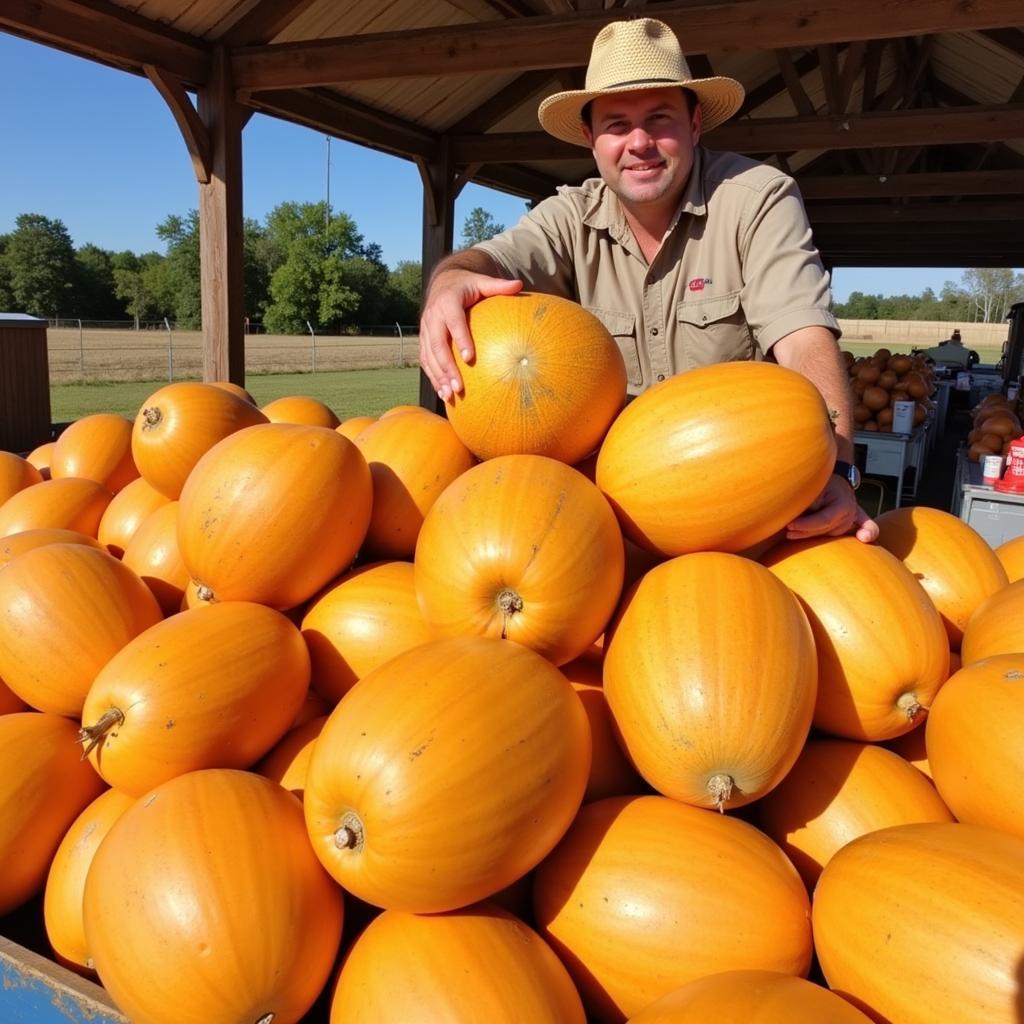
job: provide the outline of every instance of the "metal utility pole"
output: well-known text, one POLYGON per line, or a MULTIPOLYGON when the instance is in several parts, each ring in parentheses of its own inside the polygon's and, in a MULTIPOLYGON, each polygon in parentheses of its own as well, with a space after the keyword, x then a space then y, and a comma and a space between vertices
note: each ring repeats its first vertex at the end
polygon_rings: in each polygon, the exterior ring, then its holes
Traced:
POLYGON ((326 144, 326 197, 325 220, 325 235, 329 233, 330 217, 330 152, 331 136, 325 136, 326 144))

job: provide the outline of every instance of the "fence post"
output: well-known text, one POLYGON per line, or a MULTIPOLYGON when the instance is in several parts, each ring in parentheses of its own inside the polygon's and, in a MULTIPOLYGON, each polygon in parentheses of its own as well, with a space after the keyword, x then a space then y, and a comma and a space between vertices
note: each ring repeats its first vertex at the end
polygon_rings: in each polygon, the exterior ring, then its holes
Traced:
POLYGON ((317 371, 317 361, 316 338, 314 330, 308 319, 306 323, 308 329, 311 335, 312 365, 312 371, 315 375, 317 371))
POLYGON ((82 322, 78 317, 77 321, 79 329, 80 355, 80 374, 83 381, 85 377, 84 344, 82 322))
POLYGON ((401 326, 397 321, 395 324, 400 340, 399 351, 399 367, 404 368, 404 337, 401 326))
POLYGON ((168 366, 169 382, 173 382, 173 356, 172 333, 168 318, 164 316, 164 323, 168 333, 168 366))

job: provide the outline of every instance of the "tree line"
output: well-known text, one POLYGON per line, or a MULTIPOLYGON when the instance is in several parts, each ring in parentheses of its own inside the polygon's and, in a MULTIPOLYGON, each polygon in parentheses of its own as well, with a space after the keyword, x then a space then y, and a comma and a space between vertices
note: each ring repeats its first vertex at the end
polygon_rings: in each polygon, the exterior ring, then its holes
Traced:
MULTIPOLYGON (((366 241, 349 214, 331 211, 325 203, 283 202, 268 213, 263 222, 246 218, 243 235, 244 307, 249 321, 272 333, 305 333, 309 323, 319 332, 338 333, 363 325, 417 322, 422 296, 421 263, 402 260, 392 270, 383 261, 380 245, 366 241)), ((14 310, 52 319, 159 321, 166 317, 182 328, 200 327, 200 258, 198 213, 194 209, 184 216, 172 214, 156 227, 165 252, 116 252, 88 243, 76 248, 63 222, 33 212, 18 215, 14 232, 0 235, 0 310, 14 310)), ((970 269, 958 283, 947 281, 938 295, 929 287, 919 295, 880 295, 855 291, 834 307, 836 315, 846 319, 999 322, 1005 319, 1011 303, 1024 301, 1024 276, 1009 269, 970 269)), ((463 247, 482 241, 505 229, 479 206, 464 219, 461 241, 463 247)))
POLYGON ((965 270, 959 283, 947 281, 938 295, 929 287, 919 295, 896 295, 866 294, 859 291, 851 292, 846 302, 833 305, 836 316, 845 319, 880 320, 919 320, 957 322, 981 322, 988 323, 1004 321, 1012 304, 1024 301, 1024 276, 1006 268, 986 268, 965 270))
MULTIPOLYGON (((383 261, 380 245, 366 241, 349 214, 331 211, 325 203, 284 202, 272 210, 262 222, 246 218, 243 235, 244 307, 249 321, 272 333, 305 333, 309 322, 319 332, 340 333, 360 325, 413 324, 418 320, 421 301, 421 263, 402 260, 392 270, 383 261)), ((18 215, 14 231, 0 235, 0 310, 19 311, 50 319, 159 321, 166 317, 187 330, 200 328, 200 257, 198 212, 193 210, 183 217, 172 213, 156 228, 165 252, 116 252, 88 243, 76 248, 64 223, 33 212, 18 215)), ((472 244, 503 230, 483 208, 475 208, 465 220, 462 244, 472 244)))

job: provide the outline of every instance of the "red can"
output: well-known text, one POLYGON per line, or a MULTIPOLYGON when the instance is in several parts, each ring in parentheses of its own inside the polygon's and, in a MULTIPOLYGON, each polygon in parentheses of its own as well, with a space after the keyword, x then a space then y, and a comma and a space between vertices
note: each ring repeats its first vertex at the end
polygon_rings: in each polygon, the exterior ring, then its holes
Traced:
POLYGON ((1017 493, 1024 493, 1024 436, 1010 442, 1006 460, 1006 467, 1002 478, 994 484, 996 490, 1017 493))

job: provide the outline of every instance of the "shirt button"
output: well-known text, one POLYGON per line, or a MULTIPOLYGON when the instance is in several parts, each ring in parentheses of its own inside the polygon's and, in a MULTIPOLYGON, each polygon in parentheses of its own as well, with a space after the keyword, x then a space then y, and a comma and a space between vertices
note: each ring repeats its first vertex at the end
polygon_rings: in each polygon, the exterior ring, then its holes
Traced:
POLYGON ((654 327, 656 328, 652 328, 651 332, 652 336, 657 336, 659 332, 658 333, 658 328, 654 327))
POLYGON ((658 382, 664 381, 665 378, 664 374, 658 374, 656 378, 658 382))

